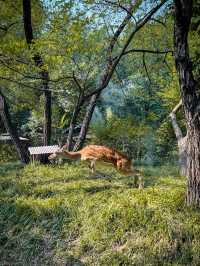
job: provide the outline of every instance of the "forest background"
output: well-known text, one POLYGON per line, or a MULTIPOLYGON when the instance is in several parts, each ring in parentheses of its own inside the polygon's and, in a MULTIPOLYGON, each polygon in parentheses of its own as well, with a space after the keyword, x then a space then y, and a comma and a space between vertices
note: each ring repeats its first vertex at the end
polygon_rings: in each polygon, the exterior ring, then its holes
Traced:
MULTIPOLYGON (((82 93, 89 95, 98 86, 103 72, 107 66, 109 45, 114 33, 127 13, 128 2, 117 4, 111 1, 32 1, 32 40, 28 39, 26 31, 24 30, 22 1, 1 1, 1 41, 0 68, 1 92, 6 98, 12 122, 19 135, 28 138, 32 146, 40 146, 45 142, 44 129, 45 118, 44 111, 47 97, 43 91, 46 85, 46 94, 51 93, 51 136, 47 136, 46 144, 55 144, 67 141, 70 123, 74 111, 82 93), (35 55, 39 55, 42 63, 36 62, 35 55)), ((174 63, 173 42, 173 9, 172 4, 169 0, 161 9, 150 18, 147 24, 139 29, 135 35, 129 47, 129 52, 123 56, 112 74, 112 78, 97 100, 89 131, 90 135, 89 142, 113 147, 126 153, 138 163, 154 165, 158 164, 177 163, 177 142, 171 124, 169 114, 180 99, 178 81, 174 63)), ((134 7, 134 14, 126 27, 119 37, 112 53, 117 56, 132 28, 136 26, 141 21, 155 5, 157 1, 137 1, 134 7)), ((197 51, 199 40, 199 33, 197 27, 190 32, 190 51, 198 72, 199 51, 197 51)), ((92 96, 84 99, 81 109, 74 122, 75 136, 79 133, 79 128, 84 120, 86 109, 92 96)), ((10 145, 1 145, 0 161, 5 161, 16 158, 10 145)), ((184 131, 184 120, 181 112, 177 116, 184 131)), ((1 121, 0 133, 5 133, 5 128, 1 121)), ((75 143, 70 144, 71 150, 75 143)))

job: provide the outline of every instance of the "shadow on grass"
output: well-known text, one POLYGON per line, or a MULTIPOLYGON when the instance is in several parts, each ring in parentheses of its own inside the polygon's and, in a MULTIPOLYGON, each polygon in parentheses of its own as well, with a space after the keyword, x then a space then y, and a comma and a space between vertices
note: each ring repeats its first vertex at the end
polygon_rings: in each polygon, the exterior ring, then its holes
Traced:
POLYGON ((86 188, 83 189, 83 191, 87 193, 92 194, 105 191, 108 190, 113 190, 113 189, 115 190, 124 189, 124 187, 115 185, 105 185, 103 186, 93 186, 86 188))
MULTIPOLYGON (((110 191, 112 192, 116 190, 123 190, 131 188, 128 186, 119 186, 115 184, 111 185, 101 185, 93 186, 91 185, 86 187, 74 188, 67 188, 61 191, 59 190, 54 189, 54 190, 37 191, 33 191, 34 197, 37 197, 41 199, 44 199, 52 197, 68 195, 68 194, 72 194, 79 195, 84 193, 89 194, 93 194, 102 192, 106 191, 110 191)), ((27 196, 25 192, 23 195, 27 196)), ((133 189, 133 186, 132 187, 133 189)))
MULTIPOLYGON (((0 265, 60 265, 59 260, 55 255, 55 249, 59 241, 63 242, 62 236, 64 227, 68 226, 74 214, 70 210, 66 210, 66 206, 61 206, 51 209, 47 209, 45 210, 43 205, 39 206, 26 204, 26 200, 22 203, 16 202, 1 201, 0 206, 0 265)), ((85 265, 80 260, 66 254, 65 257, 65 265, 69 266, 74 265, 81 266, 85 265)), ((70 242, 72 231, 70 237, 67 242, 70 242)))
POLYGON ((6 163, 0 164, 0 177, 3 176, 1 177, 8 175, 8 174, 11 175, 15 174, 21 170, 22 168, 23 170, 24 165, 22 163, 18 162, 8 162, 10 163, 6 163))
POLYGON ((61 177, 56 177, 50 178, 47 180, 42 181, 42 180, 35 181, 35 184, 40 185, 47 185, 51 183, 69 183, 75 181, 81 181, 86 180, 84 181, 91 180, 106 180, 111 181, 114 176, 114 173, 110 174, 107 174, 106 172, 98 171, 94 172, 96 173, 91 173, 88 169, 88 172, 86 171, 83 176, 79 174, 80 175, 74 175, 70 176, 70 177, 66 175, 66 177, 64 176, 60 178, 61 177))
POLYGON ((74 258, 74 257, 71 257, 67 258, 65 265, 66 266, 83 266, 86 264, 84 264, 79 260, 74 258))
POLYGON ((94 172, 96 173, 89 173, 89 175, 85 178, 88 179, 103 179, 101 180, 106 179, 110 181, 114 176, 114 173, 109 173, 108 175, 108 173, 97 170, 97 171, 94 172))

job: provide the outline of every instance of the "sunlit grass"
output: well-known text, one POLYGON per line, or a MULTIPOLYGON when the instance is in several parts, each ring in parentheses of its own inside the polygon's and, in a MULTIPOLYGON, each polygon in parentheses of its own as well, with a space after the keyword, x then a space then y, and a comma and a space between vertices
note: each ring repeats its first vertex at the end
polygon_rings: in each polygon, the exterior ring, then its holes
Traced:
POLYGON ((113 169, 100 166, 95 174, 91 174, 85 165, 39 166, 30 165, 24 168, 19 165, 6 164, 1 166, 0 191, 0 265, 63 265, 72 261, 78 265, 198 265, 200 258, 200 211, 185 207, 185 179, 179 176, 176 168, 170 167, 148 167, 141 169, 144 175, 145 183, 145 188, 141 190, 134 188, 134 178, 122 176, 113 169))

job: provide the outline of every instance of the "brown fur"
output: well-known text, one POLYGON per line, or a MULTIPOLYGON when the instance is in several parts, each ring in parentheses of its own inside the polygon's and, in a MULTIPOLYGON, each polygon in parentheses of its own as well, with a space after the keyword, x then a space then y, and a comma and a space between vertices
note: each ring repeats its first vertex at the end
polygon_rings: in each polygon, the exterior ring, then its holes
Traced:
POLYGON ((131 162, 127 157, 127 156, 111 148, 104 146, 92 145, 88 145, 81 150, 76 152, 68 152, 65 148, 65 146, 57 151, 53 154, 49 156, 49 160, 55 159, 58 157, 65 157, 76 160, 79 159, 82 161, 89 161, 92 172, 94 172, 95 168, 95 163, 98 161, 102 161, 107 163, 111 163, 116 169, 124 174, 128 175, 129 174, 136 176, 140 176, 140 172, 137 170, 132 168, 131 162))

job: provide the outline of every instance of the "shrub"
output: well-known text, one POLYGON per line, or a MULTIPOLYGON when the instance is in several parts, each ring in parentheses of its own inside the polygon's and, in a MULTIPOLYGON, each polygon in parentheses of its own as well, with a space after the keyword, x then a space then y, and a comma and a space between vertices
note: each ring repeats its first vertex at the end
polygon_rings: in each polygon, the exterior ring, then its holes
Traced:
POLYGON ((139 162, 143 161, 143 163, 148 161, 152 163, 149 164, 154 164, 156 162, 155 147, 155 143, 154 136, 151 129, 146 125, 135 122, 131 117, 127 118, 119 118, 115 116, 112 116, 104 122, 93 124, 92 128, 92 132, 94 136, 92 141, 96 144, 102 145, 106 145, 121 151, 127 154, 129 158, 134 158, 135 162, 139 162))
POLYGON ((0 160, 1 164, 3 162, 16 161, 17 159, 17 154, 15 149, 13 145, 7 144, 0 144, 0 160))

